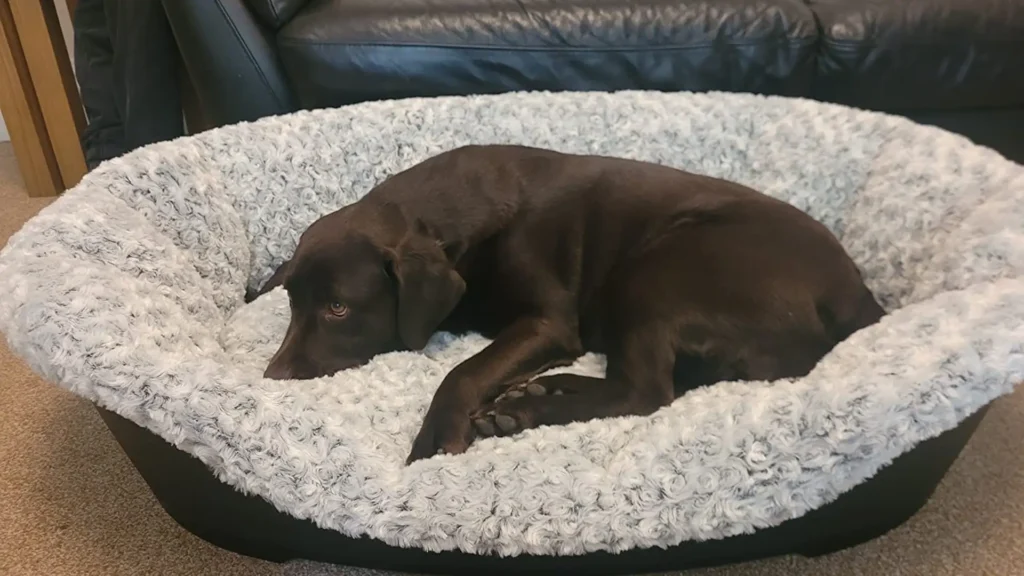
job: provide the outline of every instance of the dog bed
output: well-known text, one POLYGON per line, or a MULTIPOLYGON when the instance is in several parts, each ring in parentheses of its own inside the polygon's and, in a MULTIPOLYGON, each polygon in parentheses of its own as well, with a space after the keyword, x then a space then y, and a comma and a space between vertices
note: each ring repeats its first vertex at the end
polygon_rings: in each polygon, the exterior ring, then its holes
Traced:
MULTIPOLYGON (((25 225, 0 255, 0 326, 12 349, 43 377, 96 403, 166 508, 193 531, 225 547, 277 558, 304 556, 356 564, 452 571, 468 566, 564 569, 597 557, 593 571, 662 568, 824 547, 814 538, 831 530, 852 542, 891 527, 881 504, 912 514, 881 489, 811 530, 736 554, 702 556, 701 548, 777 530, 836 505, 916 451, 953 437, 900 477, 922 503, 964 443, 981 410, 1024 377, 1024 168, 958 136, 895 117, 811 101, 751 95, 625 93, 528 93, 379 102, 267 118, 146 147, 104 164, 25 225), (572 152, 625 156, 730 179, 784 199, 824 222, 841 240, 890 315, 839 345, 805 378, 772 382, 728 382, 693 391, 649 417, 625 417, 531 430, 511 438, 480 439, 462 456, 438 456, 405 467, 404 460, 434 390, 449 369, 487 344, 481 336, 437 334, 423 352, 383 354, 364 366, 312 381, 272 381, 260 377, 288 322, 287 296, 278 288, 246 306, 243 295, 264 282, 315 218, 356 200, 384 178, 444 150, 470 143, 518 143, 572 152), (300 542, 270 525, 306 530, 300 542), (628 552, 637 560, 624 567, 607 560, 628 552)), ((602 358, 589 354, 566 370, 601 375, 602 358)))

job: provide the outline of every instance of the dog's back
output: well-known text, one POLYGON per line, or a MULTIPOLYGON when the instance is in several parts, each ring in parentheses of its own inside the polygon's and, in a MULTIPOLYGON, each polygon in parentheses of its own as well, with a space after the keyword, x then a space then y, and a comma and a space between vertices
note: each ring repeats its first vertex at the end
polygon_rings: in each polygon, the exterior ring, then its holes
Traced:
MULTIPOLYGON (((698 356, 711 381, 736 378, 771 379, 803 375, 837 343, 885 314, 863 282, 856 266, 827 228, 791 205, 735 183, 657 165, 620 158, 574 155, 518 146, 482 146, 459 149, 427 161, 437 163, 414 180, 429 183, 431 174, 444 175, 446 197, 458 198, 445 211, 466 213, 468 221, 489 220, 490 232, 468 249, 457 267, 469 286, 461 304, 441 327, 455 331, 476 330, 493 337, 516 318, 533 312, 536 300, 559 302, 548 306, 569 307, 584 349, 605 352, 616 333, 646 321, 643 315, 654 314, 660 323, 671 317, 681 356, 698 356)), ((428 192, 414 201, 411 195, 402 201, 431 205, 427 212, 445 204, 426 200, 438 193, 428 192)), ((403 184, 394 190, 404 195, 410 190, 403 184)))

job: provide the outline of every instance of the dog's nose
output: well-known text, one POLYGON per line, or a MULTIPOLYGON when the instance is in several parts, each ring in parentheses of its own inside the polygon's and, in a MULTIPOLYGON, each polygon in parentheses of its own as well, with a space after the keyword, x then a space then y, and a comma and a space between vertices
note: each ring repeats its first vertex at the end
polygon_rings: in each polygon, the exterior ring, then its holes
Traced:
POLYGON ((291 366, 286 363, 278 362, 272 362, 267 368, 264 373, 264 378, 278 380, 294 379, 294 371, 291 366))

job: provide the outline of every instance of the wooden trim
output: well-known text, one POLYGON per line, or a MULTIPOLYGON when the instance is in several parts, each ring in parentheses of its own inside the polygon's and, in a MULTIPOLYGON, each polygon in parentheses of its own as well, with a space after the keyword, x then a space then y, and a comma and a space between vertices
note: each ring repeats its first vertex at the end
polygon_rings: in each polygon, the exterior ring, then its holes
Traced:
POLYGON ((18 1, 2 0, 10 5, 32 81, 63 183, 63 189, 70 188, 78 183, 87 170, 80 138, 86 122, 77 85, 53 0, 40 0, 18 1))
POLYGON ((17 161, 30 196, 55 196, 65 189, 56 156, 51 146, 49 137, 17 29, 9 0, 0 0, 0 106, 10 134, 17 161))

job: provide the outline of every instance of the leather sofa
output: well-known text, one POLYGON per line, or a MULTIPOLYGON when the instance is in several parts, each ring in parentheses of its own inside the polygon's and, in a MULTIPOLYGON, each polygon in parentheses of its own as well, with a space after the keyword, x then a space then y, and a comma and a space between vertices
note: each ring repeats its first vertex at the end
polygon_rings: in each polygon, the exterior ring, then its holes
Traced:
POLYGON ((163 0, 167 16, 208 122, 219 125, 297 110, 403 97, 489 93, 525 90, 724 90, 805 97, 898 114, 957 132, 1024 163, 1024 0, 163 0))

